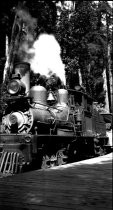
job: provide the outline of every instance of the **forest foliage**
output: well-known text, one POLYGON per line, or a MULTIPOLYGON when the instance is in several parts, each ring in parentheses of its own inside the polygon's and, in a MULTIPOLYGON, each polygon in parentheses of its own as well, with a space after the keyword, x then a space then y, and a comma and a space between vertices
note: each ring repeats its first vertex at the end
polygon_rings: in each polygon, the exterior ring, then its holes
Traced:
MULTIPOLYGON (((79 69, 80 69, 82 76, 83 81, 83 85, 88 93, 99 103, 105 103, 105 92, 103 88, 103 73, 104 69, 108 67, 108 45, 111 46, 110 56, 112 57, 112 37, 113 15, 111 6, 109 5, 107 1, 99 1, 96 4, 95 1, 69 1, 70 5, 67 5, 67 1, 57 1, 25 0, 17 1, 19 0, 10 0, 8 1, 4 0, 0 6, 0 26, 1 30, 0 35, 1 44, 0 55, 0 66, 1 78, 0 83, 2 84, 3 75, 4 67, 6 59, 5 50, 5 40, 6 34, 11 41, 11 34, 15 16, 15 12, 18 5, 19 4, 23 5, 32 17, 36 19, 36 24, 35 33, 36 37, 43 33, 53 34, 58 41, 61 47, 61 55, 65 68, 67 79, 67 84, 70 88, 74 88, 76 81, 76 76, 79 69)), ((110 65, 111 70, 112 68, 112 61, 110 65)))

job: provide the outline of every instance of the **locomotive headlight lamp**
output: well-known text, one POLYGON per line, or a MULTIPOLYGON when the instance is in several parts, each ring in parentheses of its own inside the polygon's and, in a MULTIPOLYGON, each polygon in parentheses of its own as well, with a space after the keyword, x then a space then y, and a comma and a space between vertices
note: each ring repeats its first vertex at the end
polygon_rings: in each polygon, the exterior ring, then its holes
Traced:
POLYGON ((8 93, 12 95, 22 94, 25 93, 25 89, 26 89, 25 85, 19 80, 17 79, 13 79, 15 80, 11 80, 8 85, 7 88, 8 93))
POLYGON ((17 92, 18 94, 18 92, 20 88, 19 82, 17 80, 13 80, 11 81, 10 81, 7 87, 8 93, 12 94, 10 95, 15 95, 17 92))

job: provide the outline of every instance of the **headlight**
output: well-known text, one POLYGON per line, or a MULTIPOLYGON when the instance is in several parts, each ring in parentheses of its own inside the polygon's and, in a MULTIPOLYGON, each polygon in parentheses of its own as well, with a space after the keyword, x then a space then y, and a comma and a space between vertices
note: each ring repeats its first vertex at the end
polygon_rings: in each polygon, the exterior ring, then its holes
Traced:
POLYGON ((17 79, 10 81, 7 87, 7 89, 8 93, 12 95, 21 94, 25 93, 26 88, 24 84, 19 80, 18 79, 16 80, 17 79))
POLYGON ((10 82, 9 83, 7 87, 8 93, 12 94, 13 95, 19 92, 20 86, 19 82, 16 80, 14 80, 10 82))

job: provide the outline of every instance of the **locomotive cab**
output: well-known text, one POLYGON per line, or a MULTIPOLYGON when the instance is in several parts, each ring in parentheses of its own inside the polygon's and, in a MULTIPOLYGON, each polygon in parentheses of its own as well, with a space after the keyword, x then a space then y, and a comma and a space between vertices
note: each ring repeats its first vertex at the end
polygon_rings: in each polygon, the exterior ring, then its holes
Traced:
POLYGON ((76 128, 77 131, 78 129, 77 135, 83 136, 87 135, 86 136, 92 135, 93 131, 92 120, 92 101, 91 97, 86 94, 80 86, 79 90, 69 90, 70 96, 70 107, 72 114, 73 112, 75 124, 76 128))

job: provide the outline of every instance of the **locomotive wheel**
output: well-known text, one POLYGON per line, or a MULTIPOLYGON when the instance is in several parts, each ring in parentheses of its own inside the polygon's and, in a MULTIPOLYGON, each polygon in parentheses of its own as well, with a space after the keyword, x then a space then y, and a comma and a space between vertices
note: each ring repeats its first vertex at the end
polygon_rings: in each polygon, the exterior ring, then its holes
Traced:
POLYGON ((96 144, 98 143, 94 142, 94 154, 97 156, 101 156, 105 154, 104 148, 101 147, 103 146, 96 144))
POLYGON ((52 155, 50 159, 50 167, 52 167, 56 166, 57 161, 57 157, 54 155, 52 155))
POLYGON ((99 154, 101 156, 105 155, 105 151, 104 150, 100 145, 99 154))
POLYGON ((50 160, 49 156, 45 155, 44 157, 43 155, 41 168, 44 169, 50 168, 50 160))
POLYGON ((64 150, 59 150, 57 153, 57 166, 66 164, 67 163, 67 159, 68 157, 64 154, 64 150))
POLYGON ((42 163, 41 168, 44 169, 51 168, 55 166, 58 166, 63 165, 67 163, 67 159, 68 157, 64 154, 64 150, 62 150, 64 149, 60 150, 55 154, 57 155, 52 155, 49 157, 48 155, 44 155, 42 159, 42 163))
POLYGON ((55 155, 51 155, 50 157, 47 155, 45 155, 44 157, 43 155, 41 168, 44 169, 50 168, 56 166, 57 159, 55 155))
POLYGON ((105 155, 105 153, 104 149, 100 146, 98 153, 99 153, 99 156, 101 156, 105 155))

